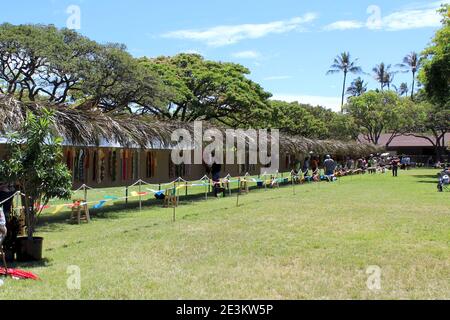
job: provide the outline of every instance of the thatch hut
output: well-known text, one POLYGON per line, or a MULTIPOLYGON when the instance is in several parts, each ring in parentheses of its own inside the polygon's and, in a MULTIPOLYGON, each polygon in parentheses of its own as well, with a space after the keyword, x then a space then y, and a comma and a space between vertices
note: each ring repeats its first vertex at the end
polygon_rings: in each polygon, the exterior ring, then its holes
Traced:
MULTIPOLYGON (((84 183, 96 187, 120 186, 129 185, 139 179, 143 179, 152 183, 164 183, 180 176, 187 180, 195 180, 205 175, 204 165, 173 165, 170 155, 174 145, 171 139, 172 131, 182 128, 193 134, 194 124, 174 121, 163 121, 153 117, 128 114, 109 114, 87 107, 79 106, 75 108, 69 105, 52 105, 46 107, 54 110, 54 127, 57 133, 65 139, 64 160, 73 173, 74 186, 76 187, 84 183)), ((342 157, 347 156, 356 157, 365 156, 378 151, 374 145, 351 142, 311 140, 303 137, 280 134, 280 171, 290 171, 294 160, 301 161, 311 152, 318 155, 330 154, 342 157)), ((30 111, 38 115, 43 110, 43 105, 38 103, 22 103, 10 96, 0 95, 0 138, 0 159, 7 154, 5 135, 20 129, 26 118, 26 112, 30 111)), ((222 171, 235 176, 247 173, 257 174, 261 171, 258 165, 243 165, 225 164, 222 171)), ((213 126, 203 124, 205 130, 213 126)), ((227 128, 219 128, 223 133, 227 128)), ((193 145, 192 150, 200 146, 193 145)))

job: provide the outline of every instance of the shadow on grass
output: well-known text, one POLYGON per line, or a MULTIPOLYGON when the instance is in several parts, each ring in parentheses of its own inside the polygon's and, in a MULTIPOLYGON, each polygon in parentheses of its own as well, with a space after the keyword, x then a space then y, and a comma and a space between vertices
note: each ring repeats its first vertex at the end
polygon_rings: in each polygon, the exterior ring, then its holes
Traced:
POLYGON ((435 179, 435 181, 438 177, 438 174, 434 175, 412 175, 412 177, 420 179, 435 179))
MULTIPOLYGON (((139 201, 126 202, 120 202, 111 206, 107 206, 97 209, 90 208, 89 211, 92 219, 118 219, 126 213, 139 210, 139 201)), ((62 231, 68 223, 70 224, 71 213, 67 211, 62 212, 54 215, 46 215, 39 218, 38 223, 39 231, 47 232, 62 231)), ((188 195, 180 193, 179 197, 180 199, 180 206, 184 206, 189 205, 194 202, 205 200, 205 193, 200 193, 188 195)), ((163 208, 163 200, 150 199, 142 202, 143 211, 154 208, 163 208)), ((234 197, 237 193, 236 189, 229 193, 228 189, 224 192, 225 197, 234 197)), ((249 190, 264 190, 264 187, 250 186, 249 190)), ((208 192, 208 200, 214 199, 213 192, 208 192)), ((289 184, 285 186, 291 186, 289 184)))
POLYGON ((14 268, 27 269, 39 267, 47 267, 51 265, 51 260, 47 259, 48 258, 43 258, 43 259, 39 261, 27 262, 21 262, 17 261, 11 262, 8 263, 8 268, 14 268))

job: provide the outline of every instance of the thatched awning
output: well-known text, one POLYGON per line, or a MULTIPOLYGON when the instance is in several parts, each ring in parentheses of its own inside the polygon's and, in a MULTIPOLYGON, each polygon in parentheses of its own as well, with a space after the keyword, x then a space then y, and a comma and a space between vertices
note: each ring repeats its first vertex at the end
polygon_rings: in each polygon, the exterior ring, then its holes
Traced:
MULTIPOLYGON (((70 144, 80 146, 98 146, 104 141, 121 145, 126 148, 159 148, 163 145, 167 148, 174 145, 171 136, 175 129, 186 129, 193 137, 194 129, 193 123, 188 123, 176 121, 163 121, 154 117, 125 114, 120 115, 103 113, 99 110, 88 108, 77 108, 67 105, 53 105, 46 107, 55 111, 55 130, 70 144)), ((282 153, 301 154, 307 155, 311 151, 317 154, 330 154, 344 156, 361 156, 379 152, 379 148, 367 143, 346 142, 327 140, 314 140, 298 136, 280 134, 280 149, 282 153)), ((37 103, 23 103, 9 96, 0 95, 0 135, 19 130, 25 121, 27 110, 39 115, 44 106, 37 103)), ((218 128, 203 122, 203 131, 214 127, 224 133, 227 128, 218 128)))

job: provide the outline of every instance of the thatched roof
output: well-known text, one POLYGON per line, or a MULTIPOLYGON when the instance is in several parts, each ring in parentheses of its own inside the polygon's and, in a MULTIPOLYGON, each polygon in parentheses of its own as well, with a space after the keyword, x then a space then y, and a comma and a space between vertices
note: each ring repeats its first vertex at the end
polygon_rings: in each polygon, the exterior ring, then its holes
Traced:
MULTIPOLYGON (((189 123, 174 121, 163 121, 151 116, 142 116, 126 114, 119 115, 115 114, 109 114, 90 108, 77 108, 67 105, 45 106, 55 111, 55 129, 65 140, 74 145, 98 145, 105 140, 112 143, 117 143, 124 147, 157 148, 162 145, 167 146, 173 145, 171 138, 172 132, 177 129, 187 129, 193 136, 194 128, 193 123, 189 123)), ((312 151, 317 154, 325 154, 357 156, 366 155, 380 151, 374 145, 363 143, 334 141, 328 140, 313 140, 298 136, 292 136, 280 134, 280 150, 287 153, 298 154, 307 154, 312 151)), ((39 115, 44 106, 37 103, 26 103, 20 102, 10 96, 0 95, 0 135, 19 130, 26 119, 27 110, 39 115)), ((203 123, 203 130, 214 128, 210 125, 203 123)), ((226 128, 213 127, 224 132, 226 128)))
POLYGON ((360 157, 381 152, 383 149, 372 144, 353 141, 323 140, 314 140, 299 136, 284 135, 280 134, 280 148, 285 152, 295 154, 307 154, 311 152, 315 154, 322 155, 328 154, 336 156, 345 156, 360 157))

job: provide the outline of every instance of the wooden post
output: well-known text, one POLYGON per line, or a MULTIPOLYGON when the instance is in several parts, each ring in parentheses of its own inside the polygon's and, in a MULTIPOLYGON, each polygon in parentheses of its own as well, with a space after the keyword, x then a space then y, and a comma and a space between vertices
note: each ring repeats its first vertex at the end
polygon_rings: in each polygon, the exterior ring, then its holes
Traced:
POLYGON ((176 205, 177 206, 178 206, 179 200, 179 191, 178 184, 180 182, 175 183, 177 184, 174 184, 175 189, 176 205))
POLYGON ((87 202, 87 187, 84 183, 83 185, 84 197, 84 202, 87 202))
POLYGON ((238 186, 237 199, 236 206, 239 207, 239 198, 241 191, 241 180, 239 177, 238 182, 238 186))
MULTIPOLYGON (((208 193, 209 183, 209 179, 208 181, 208 185, 205 184, 205 200, 208 200, 208 193)), ((204 182, 206 181, 205 179, 204 182)))
POLYGON ((295 195, 295 187, 294 178, 294 174, 292 171, 292 183, 293 191, 293 195, 295 195))
POLYGON ((176 220, 176 205, 177 204, 173 203, 173 222, 177 221, 176 220))
POLYGON ((125 190, 125 203, 128 204, 128 198, 129 190, 128 185, 125 190))
POLYGON ((87 202, 88 202, 88 186, 84 184, 84 203, 85 201, 84 209, 86 217, 87 222, 90 222, 90 217, 89 210, 87 202))
POLYGON ((185 195, 187 198, 188 194, 188 186, 187 182, 183 182, 185 183, 185 195))
POLYGON ((142 180, 139 180, 139 210, 142 211, 142 197, 141 193, 142 187, 142 180))

